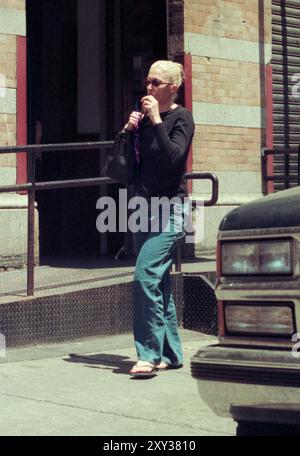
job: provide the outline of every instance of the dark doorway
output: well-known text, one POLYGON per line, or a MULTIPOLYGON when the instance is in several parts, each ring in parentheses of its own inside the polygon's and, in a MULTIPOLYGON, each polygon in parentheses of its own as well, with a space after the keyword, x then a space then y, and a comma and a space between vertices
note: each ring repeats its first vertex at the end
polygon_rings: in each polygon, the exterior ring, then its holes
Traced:
MULTIPOLYGON (((112 139, 144 92, 142 81, 149 66, 154 60, 167 57, 166 0, 136 2, 131 0, 27 0, 28 70, 28 103, 29 143, 58 143, 112 139)), ((107 254, 114 255, 124 243, 124 233, 99 234, 96 229, 96 202, 101 195, 106 194, 117 198, 119 185, 110 185, 105 188, 90 187, 85 189, 54 190, 37 193, 39 217, 40 249, 41 263, 60 262, 69 259, 99 257, 107 254)), ((37 179, 41 181, 100 176, 102 155, 98 152, 75 152, 44 153, 38 158, 36 167, 37 179)))

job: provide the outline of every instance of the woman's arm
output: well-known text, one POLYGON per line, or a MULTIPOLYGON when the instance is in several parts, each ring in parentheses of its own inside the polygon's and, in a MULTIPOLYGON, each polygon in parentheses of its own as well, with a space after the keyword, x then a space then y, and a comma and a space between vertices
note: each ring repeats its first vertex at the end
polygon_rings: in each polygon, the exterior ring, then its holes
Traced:
POLYGON ((168 167, 172 169, 177 167, 181 163, 184 158, 192 140, 195 128, 192 116, 187 110, 185 116, 179 117, 175 122, 174 126, 169 135, 166 126, 163 122, 154 125, 155 132, 159 147, 166 159, 165 162, 168 167))

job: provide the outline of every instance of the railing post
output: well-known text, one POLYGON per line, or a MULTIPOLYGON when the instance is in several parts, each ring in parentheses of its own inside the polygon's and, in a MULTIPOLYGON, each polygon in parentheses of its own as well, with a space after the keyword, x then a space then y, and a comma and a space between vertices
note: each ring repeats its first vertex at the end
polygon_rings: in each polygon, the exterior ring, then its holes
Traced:
POLYGON ((28 230, 27 253, 27 296, 34 296, 34 224, 35 226, 34 214, 35 194, 34 187, 28 191, 28 230))
POLYGON ((261 151, 261 160, 262 160, 261 164, 262 174, 262 179, 263 195, 267 195, 268 193, 268 173, 267 169, 268 157, 266 153, 266 149, 264 146, 261 151))
POLYGON ((181 238, 177 243, 176 249, 176 253, 175 270, 177 272, 181 272, 182 268, 182 263, 181 246, 182 245, 181 238))
POLYGON ((28 192, 28 217, 27 248, 27 296, 34 296, 34 250, 35 216, 34 209, 35 203, 35 150, 28 150, 28 179, 32 186, 28 192))

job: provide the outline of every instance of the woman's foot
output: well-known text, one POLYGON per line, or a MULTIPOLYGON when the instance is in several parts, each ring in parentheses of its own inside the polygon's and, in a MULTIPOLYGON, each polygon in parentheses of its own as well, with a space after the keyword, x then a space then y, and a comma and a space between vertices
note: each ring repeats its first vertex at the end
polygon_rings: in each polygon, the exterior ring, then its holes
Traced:
POLYGON ((130 375, 134 376, 135 377, 150 377, 156 375, 156 373, 157 367, 152 363, 148 361, 145 361, 139 360, 132 368, 130 371, 130 375))

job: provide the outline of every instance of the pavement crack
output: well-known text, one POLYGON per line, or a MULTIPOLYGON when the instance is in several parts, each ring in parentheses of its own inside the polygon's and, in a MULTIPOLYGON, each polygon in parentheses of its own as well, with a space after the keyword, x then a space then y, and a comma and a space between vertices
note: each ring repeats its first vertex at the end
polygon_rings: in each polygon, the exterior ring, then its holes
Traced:
POLYGON ((11 397, 38 403, 47 404, 54 406, 66 407, 72 409, 105 415, 120 417, 128 419, 136 420, 147 423, 155 423, 157 424, 173 426, 179 429, 187 429, 191 431, 199 432, 200 430, 205 432, 211 433, 211 430, 204 428, 200 427, 200 429, 193 426, 184 424, 180 425, 176 423, 171 423, 166 421, 160 420, 153 418, 149 419, 121 413, 116 413, 114 412, 91 408, 59 402, 55 402, 50 400, 44 399, 38 399, 26 396, 15 394, 8 393, 4 392, 0 392, 1 396, 11 397))

